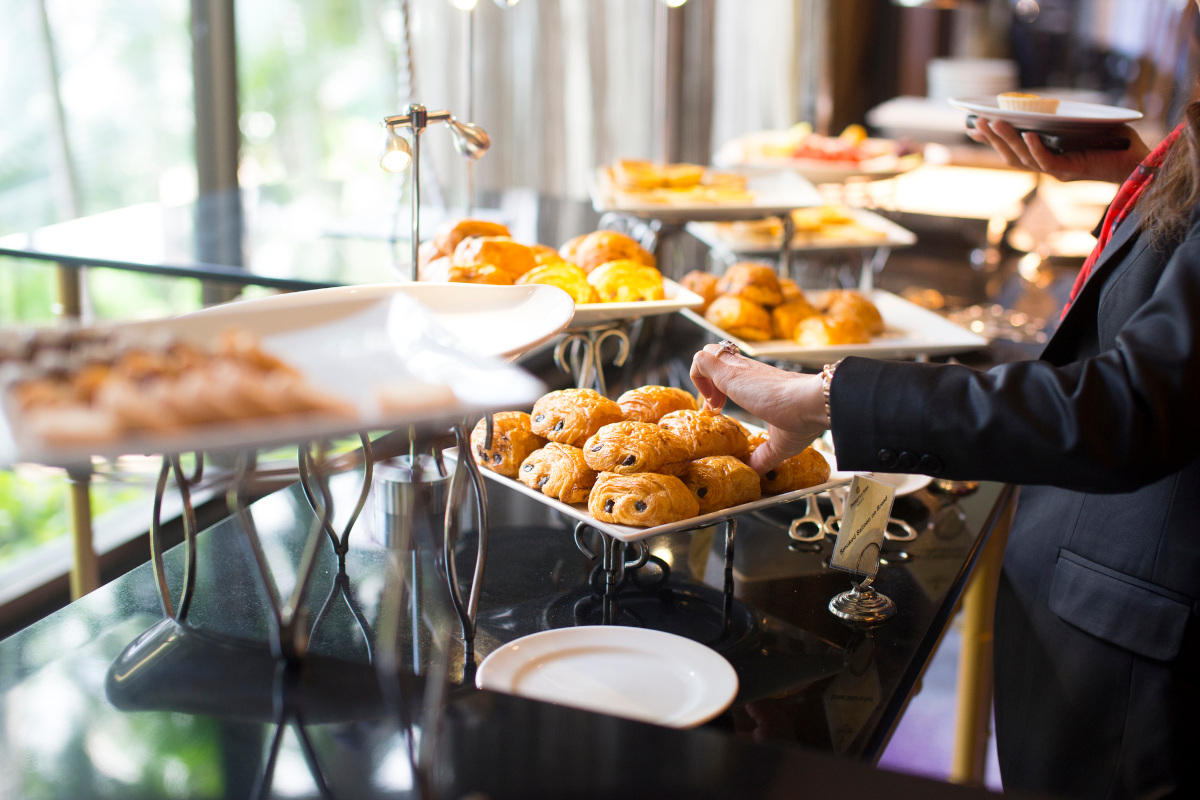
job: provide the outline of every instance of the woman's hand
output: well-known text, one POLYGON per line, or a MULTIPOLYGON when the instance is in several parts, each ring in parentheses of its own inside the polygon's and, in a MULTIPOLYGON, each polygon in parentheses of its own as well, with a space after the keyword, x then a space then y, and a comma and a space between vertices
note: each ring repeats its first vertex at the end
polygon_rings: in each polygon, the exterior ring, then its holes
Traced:
POLYGON ((1014 127, 1006 122, 977 117, 973 127, 966 130, 968 137, 977 142, 991 146, 1008 166, 1042 172, 1062 181, 1089 179, 1120 183, 1127 179, 1145 157, 1149 154, 1150 150, 1133 129, 1124 125, 1114 129, 1113 133, 1130 138, 1131 144, 1127 150, 1095 150, 1069 151, 1059 155, 1050 152, 1035 132, 1018 133, 1014 127))
POLYGON ((820 376, 786 372, 711 344, 695 354, 690 374, 693 382, 710 407, 719 411, 728 398, 750 413, 766 422, 770 440, 755 450, 749 463, 760 474, 772 469, 785 459, 802 451, 828 428, 820 376))

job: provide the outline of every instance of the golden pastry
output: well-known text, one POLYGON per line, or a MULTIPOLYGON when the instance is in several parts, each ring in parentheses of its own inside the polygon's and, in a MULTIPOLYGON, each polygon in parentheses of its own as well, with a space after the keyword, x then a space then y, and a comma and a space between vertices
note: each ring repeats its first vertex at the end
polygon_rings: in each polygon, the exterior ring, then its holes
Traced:
POLYGON ((543 447, 529 454, 520 466, 517 477, 522 483, 560 501, 571 504, 586 502, 598 475, 586 462, 579 448, 551 441, 543 447))
POLYGON ((551 392, 543 396, 533 405, 531 426, 533 431, 549 440, 580 447, 604 425, 624 420, 623 412, 616 403, 591 389, 565 389, 551 392))
POLYGON ((675 464, 688 458, 688 447, 676 433, 652 423, 625 420, 603 426, 583 444, 583 455, 588 465, 597 471, 624 474, 644 472, 659 472, 664 465, 675 464))
POLYGON ((432 240, 440 253, 447 255, 452 254, 463 239, 473 237, 507 237, 511 236, 509 229, 503 224, 477 219, 462 219, 442 226, 432 240))
POLYGON ((464 238, 456 247, 451 258, 452 265, 462 267, 489 264, 508 272, 514 280, 535 267, 537 263, 529 247, 506 237, 483 236, 464 238))
POLYGON ((517 477, 519 467, 528 456, 546 444, 546 440, 532 431, 530 414, 519 411, 504 411, 493 414, 493 429, 492 448, 484 449, 486 434, 486 419, 480 419, 474 428, 470 437, 472 454, 478 464, 509 478, 517 477))
POLYGON ((730 266, 717 282, 717 291, 718 295, 733 295, 766 307, 780 304, 784 300, 777 275, 770 266, 752 262, 739 262, 730 266))
POLYGON ((623 260, 631 260, 650 267, 656 266, 655 258, 635 240, 624 234, 615 231, 599 230, 568 241, 559 251, 563 258, 576 264, 586 272, 590 273, 599 266, 612 261, 623 260))
POLYGON ((852 290, 834 290, 826 293, 818 299, 818 309, 831 317, 852 317, 864 326, 870 335, 878 335, 883 333, 885 329, 883 318, 875 304, 862 293, 852 290))
MULTIPOLYGON (((784 461, 761 477, 762 494, 777 494, 807 488, 826 482, 831 472, 829 462, 814 447, 810 446, 799 454, 784 461)), ((768 433, 759 431, 749 437, 751 453, 768 440, 768 433)))
POLYGON ((732 456, 710 456, 690 461, 680 477, 698 501, 700 515, 757 500, 761 497, 760 478, 756 472, 742 461, 732 456))
POLYGON ((539 244, 534 244, 528 246, 533 255, 535 260, 538 265, 544 265, 552 263, 557 263, 565 261, 562 255, 554 248, 547 245, 539 244))
POLYGON ((555 262, 543 263, 526 273, 516 280, 516 284, 542 284, 555 286, 567 292, 577 304, 598 303, 600 299, 596 289, 588 283, 588 275, 572 263, 560 259, 555 262))
POLYGON ((705 271, 693 270, 684 275, 680 281, 682 286, 702 297, 705 302, 699 311, 702 315, 717 297, 716 287, 717 277, 705 271))
MULTIPOLYGON (((513 285, 514 281, 512 274, 497 266, 485 263, 462 266, 447 266, 445 281, 497 285, 513 285)), ((436 264, 445 259, 438 259, 433 263, 436 264)))
POLYGON ((815 348, 851 344, 863 344, 870 342, 870 335, 867 329, 854 317, 835 317, 819 314, 802 319, 795 332, 794 340, 802 346, 815 348))
POLYGON ((706 320, 735 337, 748 341, 765 341, 771 338, 771 317, 765 308, 748 300, 728 295, 723 295, 716 298, 704 314, 706 320))
POLYGON ((587 277, 588 283, 595 287, 601 302, 630 302, 660 300, 665 298, 662 276, 657 269, 629 259, 623 259, 606 263, 591 271, 587 277))
POLYGON ((699 508, 698 501, 678 477, 653 473, 641 473, 630 475, 601 473, 589 496, 588 509, 592 516, 603 522, 649 527, 676 522, 696 516, 699 508))
POLYGON ((794 340, 798 324, 804 319, 819 313, 806 299, 799 299, 779 305, 771 310, 772 334, 774 338, 779 339, 794 340))
POLYGON ((784 303, 792 302, 798 300, 802 300, 806 299, 804 293, 794 279, 786 277, 779 278, 779 283, 784 303))
POLYGON ((612 169, 612 176, 617 186, 623 189, 652 189, 664 185, 664 176, 658 165, 651 161, 638 159, 618 159, 613 162, 612 169))
POLYGON ((449 255, 442 251, 434 240, 427 240, 420 245, 418 249, 418 269, 422 270, 427 264, 435 259, 449 255))
POLYGON ((731 455, 742 459, 750 453, 747 431, 739 422, 731 417, 708 410, 694 411, 685 410, 670 413, 662 417, 658 424, 679 435, 687 446, 687 458, 693 459, 717 455, 731 455))
POLYGON ((618 397, 616 401, 628 420, 652 423, 657 423, 664 415, 676 411, 698 409, 695 397, 684 389, 666 386, 648 385, 629 390, 618 397))

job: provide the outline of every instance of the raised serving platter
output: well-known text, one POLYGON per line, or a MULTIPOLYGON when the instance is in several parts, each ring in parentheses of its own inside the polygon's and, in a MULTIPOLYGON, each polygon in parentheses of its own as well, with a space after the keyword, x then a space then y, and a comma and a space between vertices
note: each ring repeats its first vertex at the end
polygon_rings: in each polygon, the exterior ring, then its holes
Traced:
MULTIPOLYGON (((832 455, 821 453, 831 464, 830 479, 821 484, 787 493, 765 496, 757 500, 672 523, 643 528, 599 521, 590 514, 585 504, 567 504, 529 487, 515 479, 509 478, 485 468, 480 469, 485 476, 495 482, 527 496, 558 511, 567 517, 586 523, 590 527, 623 542, 635 542, 668 533, 697 529, 717 524, 725 519, 823 492, 839 486, 848 485, 853 473, 838 472, 832 455)), ((762 429, 754 426, 742 424, 753 433, 762 429)), ((447 456, 457 458, 456 450, 447 450, 447 456)))
POLYGON ((885 323, 885 331, 868 343, 817 347, 805 347, 793 341, 779 339, 757 342, 744 341, 727 333, 694 311, 686 310, 682 312, 685 317, 719 337, 735 342, 745 355, 767 360, 784 360, 813 365, 828 363, 850 355, 887 359, 907 358, 923 355, 946 355, 974 350, 987 346, 987 339, 955 324, 935 313, 883 290, 873 290, 867 294, 879 310, 885 323))
POLYGON ((582 328, 612 322, 636 320, 640 318, 672 313, 689 308, 698 308, 703 305, 703 298, 672 280, 664 276, 663 283, 665 298, 661 300, 615 303, 600 303, 576 304, 574 317, 570 325, 571 328, 582 328))
MULTIPOLYGON (((789 248, 794 252, 832 252, 863 248, 885 247, 907 247, 916 243, 917 238, 915 234, 880 215, 864 209, 848 207, 845 212, 856 222, 856 230, 834 227, 828 232, 817 230, 797 230, 789 248)), ((782 248, 782 233, 767 235, 742 229, 737 222, 689 222, 686 227, 687 231, 714 250, 725 253, 749 255, 777 255, 782 248)))
POLYGON ((842 183, 851 180, 880 180, 894 177, 916 168, 925 161, 921 152, 900 153, 900 142, 884 139, 868 139, 860 145, 867 155, 859 160, 843 160, 765 155, 790 140, 790 131, 758 131, 731 140, 718 149, 713 158, 714 165, 723 168, 730 168, 759 173, 771 173, 783 170, 794 172, 815 184, 842 183))
POLYGON ((598 213, 616 213, 673 223, 682 223, 690 221, 710 221, 756 219, 785 213, 795 209, 822 205, 826 201, 812 183, 794 172, 760 173, 745 173, 747 191, 751 193, 750 199, 733 202, 706 202, 688 199, 685 194, 676 202, 650 202, 621 194, 614 185, 608 167, 601 167, 591 174, 588 185, 594 208, 598 213))
POLYGON ((568 294, 546 286, 501 287, 460 284, 438 288, 391 284, 319 290, 245 301, 163 321, 133 323, 105 328, 129 341, 157 341, 169 338, 206 345, 231 327, 255 335, 261 348, 299 371, 309 385, 350 405, 354 415, 314 414, 255 417, 137 433, 86 443, 51 443, 34 434, 8 402, 0 416, 0 466, 20 461, 62 465, 88 463, 91 457, 226 450, 273 446, 364 431, 447 424, 488 409, 528 406, 545 391, 540 381, 504 361, 554 336, 568 325, 574 310, 568 294))

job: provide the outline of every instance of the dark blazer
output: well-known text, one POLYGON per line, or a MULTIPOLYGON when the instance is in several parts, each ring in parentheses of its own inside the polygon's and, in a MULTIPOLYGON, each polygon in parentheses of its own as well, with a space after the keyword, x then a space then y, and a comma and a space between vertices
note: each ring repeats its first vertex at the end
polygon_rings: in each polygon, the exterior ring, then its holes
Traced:
POLYGON ((1200 434, 1200 208, 1186 235, 1155 249, 1133 215, 1119 226, 1078 297, 1038 360, 1001 366, 983 373, 966 367, 845 359, 830 385, 831 418, 839 465, 845 469, 922 472, 945 478, 994 480, 1022 484, 1017 514, 1007 549, 996 617, 996 737, 1004 786, 1073 796, 1109 798, 1183 796, 1200 789, 1200 434))

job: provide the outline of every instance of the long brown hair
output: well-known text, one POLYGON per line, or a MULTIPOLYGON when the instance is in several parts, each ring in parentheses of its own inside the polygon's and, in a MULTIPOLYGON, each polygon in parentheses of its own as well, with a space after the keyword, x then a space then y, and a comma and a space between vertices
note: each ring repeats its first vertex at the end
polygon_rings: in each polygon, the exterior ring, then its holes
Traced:
POLYGON ((1146 190, 1146 194, 1141 204, 1144 210, 1143 223, 1155 247, 1168 247, 1186 231, 1192 212, 1200 202, 1200 100, 1188 105, 1184 111, 1184 125, 1180 138, 1167 154, 1154 179, 1146 190))

